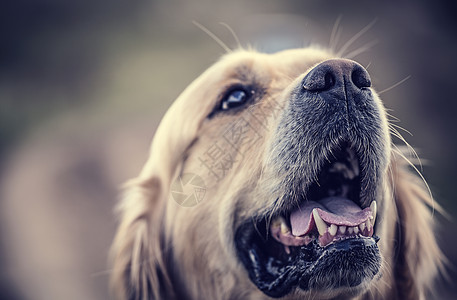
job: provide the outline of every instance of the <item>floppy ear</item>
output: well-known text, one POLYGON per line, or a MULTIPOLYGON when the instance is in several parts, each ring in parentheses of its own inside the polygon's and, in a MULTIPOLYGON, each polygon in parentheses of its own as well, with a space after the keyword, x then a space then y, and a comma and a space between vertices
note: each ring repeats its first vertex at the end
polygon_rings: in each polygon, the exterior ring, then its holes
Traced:
POLYGON ((398 214, 396 238, 397 246, 393 263, 395 282, 398 299, 424 299, 425 295, 431 290, 434 277, 443 269, 444 256, 439 248, 435 238, 433 217, 436 210, 441 210, 432 198, 427 187, 422 179, 411 170, 405 155, 399 151, 393 153, 391 169, 391 180, 398 214))
POLYGON ((160 181, 156 176, 149 179, 137 179, 130 181, 127 185, 125 195, 119 206, 121 221, 111 251, 111 257, 113 264, 113 272, 111 276, 111 286, 115 299, 161 299, 170 296, 171 286, 167 271, 164 249, 163 232, 164 226, 163 222, 165 201, 160 181))

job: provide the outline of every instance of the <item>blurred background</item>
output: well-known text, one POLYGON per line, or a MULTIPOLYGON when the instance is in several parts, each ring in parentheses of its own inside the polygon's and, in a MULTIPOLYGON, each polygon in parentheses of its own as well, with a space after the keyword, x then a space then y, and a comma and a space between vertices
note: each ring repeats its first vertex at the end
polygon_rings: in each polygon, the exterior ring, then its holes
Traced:
MULTIPOLYGON (((372 47, 354 58, 368 68, 376 90, 382 91, 407 78, 403 83, 381 95, 391 114, 401 120, 398 124, 412 133, 402 133, 424 159, 423 173, 436 197, 450 215, 456 215, 455 182, 457 175, 456 80, 457 60, 457 3, 450 1, 398 1, 394 3, 361 1, 271 1, 267 0, 237 1, 82 0, 78 1, 44 0, 3 1, 0 13, 0 299, 107 299, 108 266, 107 253, 114 234, 116 221, 113 212, 121 183, 137 174, 145 161, 154 131, 167 108, 186 86, 224 53, 224 49, 191 22, 195 20, 208 28, 229 46, 236 48, 236 40, 220 22, 229 24, 244 46, 250 45, 265 52, 317 44, 328 47, 334 24, 339 21, 340 34, 335 48, 340 49, 369 23, 376 22, 347 49, 346 53, 372 47)), ((441 226, 438 238, 452 265, 457 266, 456 218, 448 220, 435 215, 441 226)), ((435 299, 457 299, 456 268, 451 266, 448 281, 440 280, 435 299)))

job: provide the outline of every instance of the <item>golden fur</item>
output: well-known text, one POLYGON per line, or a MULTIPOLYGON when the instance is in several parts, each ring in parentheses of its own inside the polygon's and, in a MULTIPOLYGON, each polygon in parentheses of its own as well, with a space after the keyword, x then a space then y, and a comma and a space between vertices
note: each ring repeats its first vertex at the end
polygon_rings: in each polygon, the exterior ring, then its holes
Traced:
MULTIPOLYGON (((153 141, 150 156, 140 175, 126 185, 125 195, 119 206, 120 223, 112 249, 113 271, 111 284, 114 296, 119 299, 259 299, 268 298, 251 283, 244 268, 237 259, 233 240, 235 230, 241 220, 262 212, 273 205, 273 201, 259 185, 274 184, 274 180, 268 179, 269 148, 272 136, 279 121, 277 117, 285 105, 292 87, 315 65, 334 56, 325 50, 307 48, 267 54, 241 50, 227 55, 201 75, 180 95, 162 120, 153 141), (221 178, 217 178, 205 169, 200 159, 212 144, 221 142, 221 135, 240 120, 255 128, 249 134, 256 134, 258 139, 254 147, 245 152, 243 146, 237 149, 225 147, 224 151, 237 159, 221 178), (261 84, 265 92, 259 102, 248 109, 211 115, 226 89, 240 82, 250 85, 254 81, 261 84), (170 185, 183 173, 194 173, 203 178, 207 189, 203 200, 193 207, 181 207, 170 195, 170 185), (266 112, 269 118, 259 121, 255 112, 266 112)), ((443 258, 434 237, 431 207, 435 206, 424 184, 410 169, 403 153, 390 146, 390 138, 387 134, 384 138, 389 148, 388 167, 383 172, 383 200, 378 202, 379 210, 376 227, 382 259, 381 276, 370 283, 355 299, 423 299, 430 290, 432 281, 442 265, 443 258)), ((325 297, 325 294, 308 294, 310 298, 325 297)), ((383 118, 383 127, 388 128, 387 119, 383 118)), ((286 299, 291 299, 298 294, 290 294, 286 299)))

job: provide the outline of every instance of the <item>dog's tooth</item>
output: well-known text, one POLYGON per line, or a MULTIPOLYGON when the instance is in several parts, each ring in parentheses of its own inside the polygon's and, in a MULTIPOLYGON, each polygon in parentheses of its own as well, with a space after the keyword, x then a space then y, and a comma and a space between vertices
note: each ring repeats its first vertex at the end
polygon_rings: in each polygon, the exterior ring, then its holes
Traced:
POLYGON ((279 227, 281 226, 281 222, 283 222, 280 220, 284 218, 280 216, 278 217, 276 217, 273 221, 271 226, 274 227, 279 227))
POLYGON ((347 230, 348 234, 352 234, 354 231, 354 227, 348 227, 347 230))
POLYGON ((317 227, 318 231, 321 236, 324 235, 327 230, 327 226, 325 222, 320 217, 316 208, 314 208, 312 212, 313 214, 315 223, 317 227))
POLYGON ((372 219, 371 223, 374 228, 377 212, 377 204, 375 200, 371 202, 370 208, 372 212, 372 219))
POLYGON ((346 230, 347 227, 345 226, 339 226, 339 231, 341 234, 345 234, 346 230))
POLYGON ((290 232, 290 229, 288 225, 287 225, 285 220, 283 219, 285 218, 279 217, 281 218, 280 222, 282 223, 280 223, 281 229, 281 233, 285 234, 290 232))
POLYGON ((369 219, 364 223, 366 223, 366 227, 368 231, 370 231, 372 226, 371 223, 370 219, 369 219))
POLYGON ((361 223, 359 226, 360 230, 363 232, 366 226, 366 224, 365 223, 361 223))
POLYGON ((354 226, 353 229, 354 233, 357 234, 359 233, 359 227, 358 226, 354 226))
POLYGON ((331 235, 334 236, 336 235, 338 227, 335 224, 331 224, 331 225, 328 230, 331 235))

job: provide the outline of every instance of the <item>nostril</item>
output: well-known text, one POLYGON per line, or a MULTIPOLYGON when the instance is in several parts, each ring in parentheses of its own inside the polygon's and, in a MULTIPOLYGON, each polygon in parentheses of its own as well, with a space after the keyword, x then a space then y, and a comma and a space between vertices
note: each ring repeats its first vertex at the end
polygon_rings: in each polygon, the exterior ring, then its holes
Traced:
POLYGON ((359 65, 355 65, 351 75, 351 79, 355 86, 359 88, 364 88, 371 87, 371 81, 370 77, 368 73, 363 67, 359 65))
POLYGON ((303 88, 308 91, 313 92, 320 92, 329 90, 334 87, 336 83, 336 79, 334 73, 333 75, 332 69, 324 67, 325 68, 317 68, 311 71, 305 78, 303 84, 303 88))

